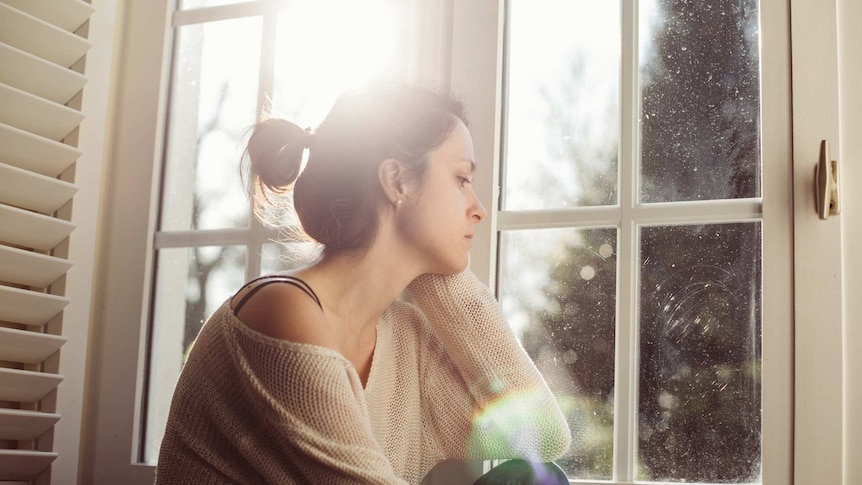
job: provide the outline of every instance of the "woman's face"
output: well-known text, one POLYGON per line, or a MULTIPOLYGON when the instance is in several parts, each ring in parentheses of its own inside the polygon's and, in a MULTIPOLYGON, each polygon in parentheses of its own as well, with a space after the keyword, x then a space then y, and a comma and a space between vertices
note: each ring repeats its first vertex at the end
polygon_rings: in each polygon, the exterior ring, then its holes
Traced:
POLYGON ((425 264, 427 273, 454 274, 465 269, 468 262, 468 252, 472 244, 475 225, 486 217, 486 211, 473 190, 472 183, 475 166, 475 159, 472 138, 466 126, 459 119, 453 130, 441 146, 429 153, 427 167, 417 194, 405 200, 398 217, 399 228, 411 247, 417 252, 416 257, 425 264))

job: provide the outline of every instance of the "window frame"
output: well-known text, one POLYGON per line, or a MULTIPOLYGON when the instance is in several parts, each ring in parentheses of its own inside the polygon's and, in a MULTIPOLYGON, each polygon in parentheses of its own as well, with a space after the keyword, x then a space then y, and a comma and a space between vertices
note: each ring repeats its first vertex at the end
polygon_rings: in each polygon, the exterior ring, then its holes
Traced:
POLYGON ((89 360, 88 393, 84 420, 86 427, 82 440, 82 465, 77 478, 83 483, 153 483, 154 468, 136 464, 136 444, 140 439, 141 375, 147 330, 148 299, 153 234, 156 218, 155 194, 158 182, 158 162, 161 156, 168 68, 169 48, 171 42, 170 13, 171 0, 148 2, 126 2, 118 8, 117 55, 114 66, 113 131, 110 144, 106 146, 111 164, 105 178, 102 211, 101 255, 97 264, 98 277, 95 289, 96 316, 89 360))
POLYGON ((842 145, 839 115, 842 110, 839 76, 838 1, 791 0, 792 77, 793 81, 792 101, 794 108, 793 126, 792 201, 794 213, 794 325, 795 339, 794 386, 794 421, 793 476, 797 483, 842 483, 843 468, 852 464, 843 432, 846 421, 844 398, 851 386, 843 381, 849 369, 844 359, 848 343, 842 325, 851 323, 843 307, 846 283, 842 274, 846 269, 842 252, 843 216, 820 220, 814 210, 813 168, 818 162, 821 139, 830 141, 832 158, 843 162, 840 152, 842 145))
MULTIPOLYGON (((142 357, 146 339, 147 308, 156 206, 154 200, 161 154, 170 39, 171 0, 152 0, 148 2, 117 2, 115 57, 110 102, 101 213, 88 361, 88 369, 78 477, 68 476, 63 483, 112 483, 151 484, 154 468, 136 463, 135 443, 139 443, 142 357)), ((503 35, 501 0, 411 0, 411 52, 418 52, 423 61, 410 66, 411 80, 433 85, 451 85, 471 108, 471 127, 478 157, 498 163, 501 108, 495 97, 502 85, 500 52, 503 35), (494 54, 474 64, 469 56, 494 54)), ((779 373, 794 363, 790 335, 774 340, 764 337, 764 354, 775 358, 764 361, 764 372, 780 376, 775 390, 764 390, 764 402, 773 401, 775 413, 764 413, 764 432, 787 438, 764 446, 764 484, 789 484, 814 475, 828 483, 840 483, 841 468, 830 467, 842 455, 823 443, 841 443, 841 429, 830 426, 812 441, 797 440, 800 430, 817 426, 817 420, 791 422, 794 400, 787 395, 816 400, 821 386, 816 376, 833 375, 825 384, 833 389, 841 368, 834 358, 837 349, 829 345, 807 349, 805 379, 779 373), (786 457, 796 454, 795 462, 786 457)), ((815 37, 835 34, 836 22, 833 0, 823 9, 821 0, 792 0, 788 2, 762 2, 762 38, 780 42, 790 38, 789 9, 798 23, 804 18, 806 26, 793 26, 793 70, 816 75, 811 56, 829 62, 836 52, 799 53, 795 47, 806 43, 817 45, 815 37)), ((794 174, 763 181, 763 192, 787 195, 764 199, 763 214, 785 215, 795 197, 798 210, 809 211, 810 154, 802 154, 782 145, 771 163, 784 167, 792 161, 798 166, 794 174)), ((471 265, 479 278, 493 286, 495 277, 497 214, 493 210, 477 235, 471 265)), ((774 55, 762 57, 762 63, 787 74, 762 80, 764 110, 784 106, 790 96, 790 50, 785 49, 774 55)), ((796 261, 815 258, 798 247, 792 255, 791 239, 798 245, 802 229, 797 227, 792 239, 764 238, 763 251, 777 251, 779 260, 796 261)), ((480 167, 475 188, 487 208, 499 197, 497 169, 480 167)), ((821 318, 794 314, 794 308, 764 308, 764 315, 811 329, 817 329, 821 318)), ((789 123, 763 126, 763 139, 779 140, 791 128, 789 123)), ((765 270, 763 283, 783 286, 793 302, 793 278, 781 279, 765 270)), ((795 280, 831 278, 835 267, 805 275, 797 264, 795 280)), ((812 109, 794 104, 794 123, 812 109)), ((832 403, 829 415, 840 420, 842 404, 832 403)), ((840 327, 842 313, 839 306, 829 314, 840 327)), ((797 296, 795 305, 817 306, 815 302, 800 303, 797 296)), ((821 250, 809 243, 806 247, 820 254, 821 250)), ((830 338, 835 338, 835 327, 830 325, 830 338)))

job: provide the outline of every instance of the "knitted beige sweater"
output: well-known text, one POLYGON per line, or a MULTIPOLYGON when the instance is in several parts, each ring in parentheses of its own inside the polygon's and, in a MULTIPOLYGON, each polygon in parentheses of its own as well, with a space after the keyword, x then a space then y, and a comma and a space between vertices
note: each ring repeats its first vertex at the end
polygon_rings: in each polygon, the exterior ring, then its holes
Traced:
POLYGON ((380 319, 371 373, 364 389, 353 365, 335 350, 269 338, 248 328, 234 316, 227 302, 213 314, 200 333, 177 384, 161 449, 156 476, 156 484, 391 484, 418 483, 426 472, 442 459, 527 458, 549 462, 565 452, 570 442, 569 428, 543 380, 502 317, 492 293, 468 271, 454 276, 421 276, 408 287, 419 307, 395 301, 380 319))

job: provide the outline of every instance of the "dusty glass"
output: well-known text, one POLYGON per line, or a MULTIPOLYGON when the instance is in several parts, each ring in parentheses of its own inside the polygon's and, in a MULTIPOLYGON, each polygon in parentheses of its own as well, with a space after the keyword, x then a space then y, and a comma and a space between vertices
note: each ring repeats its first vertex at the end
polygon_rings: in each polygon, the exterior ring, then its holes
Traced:
POLYGON ((679 1, 674 0, 656 0, 650 15, 642 15, 640 28, 641 160, 640 201, 645 203, 698 200, 714 200, 759 197, 761 192, 760 139, 760 82, 758 5, 756 0, 679 1))
POLYGON ((616 204, 618 179, 620 44, 620 2, 598 2, 587 0, 512 0, 507 13, 507 38, 505 87, 504 210, 553 209, 616 204))
POLYGON ((610 480, 612 475, 614 409, 614 383, 616 296, 616 248, 617 230, 613 228, 581 229, 554 229, 503 231, 500 239, 499 298, 505 316, 550 386, 572 430, 573 442, 566 456, 557 461, 571 478, 610 480))
POLYGON ((254 123, 257 109, 261 18, 251 17, 181 27, 177 29, 170 97, 167 144, 162 185, 162 205, 159 231, 230 228, 248 226, 250 212, 246 193, 239 175, 239 166, 244 148, 245 136, 254 123))
POLYGON ((761 469, 761 332, 762 325, 761 271, 761 226, 759 222, 643 227, 641 233, 639 424, 638 429, 638 480, 721 483, 750 483, 759 481, 761 469))
POLYGON ((171 398, 177 379, 193 342, 206 319, 228 298, 242 286, 245 277, 246 251, 245 246, 208 246, 191 248, 170 248, 157 251, 155 296, 153 310, 151 347, 149 351, 148 395, 143 461, 149 464, 155 464, 167 419, 171 398))

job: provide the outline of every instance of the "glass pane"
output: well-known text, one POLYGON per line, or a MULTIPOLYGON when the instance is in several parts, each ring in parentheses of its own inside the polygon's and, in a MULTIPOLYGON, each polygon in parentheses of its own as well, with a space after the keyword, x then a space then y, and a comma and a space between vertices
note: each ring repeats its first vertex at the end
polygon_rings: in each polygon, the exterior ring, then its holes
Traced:
POLYGON ((639 459, 638 478, 642 480, 723 483, 759 483, 761 467, 761 226, 759 222, 748 223, 647 227, 641 229, 641 248, 639 434, 639 459))
POLYGON ((400 51, 398 46, 404 46, 404 40, 398 36, 399 30, 395 8, 390 0, 345 1, 315 1, 297 2, 278 17, 275 66, 275 83, 272 101, 274 114, 304 126, 315 127, 322 121, 337 96, 344 91, 375 79, 392 78, 400 51), (335 9, 339 15, 332 15, 335 9))
POLYGON ((574 440, 566 456, 557 461, 571 478, 611 480, 613 449, 613 409, 616 297, 616 229, 565 229, 509 231, 501 233, 499 298, 506 317, 553 391, 571 427, 574 440))
POLYGON ((731 199, 760 196, 760 118, 758 4, 756 0, 718 0, 706 2, 671 0, 655 0, 651 12, 641 16, 641 50, 640 57, 642 106, 641 111, 641 202, 731 199))
POLYGON ((617 200, 617 174, 619 131, 620 2, 585 0, 511 0, 508 15, 508 48, 507 52, 504 210, 547 209, 615 204, 617 200))
POLYGON ((160 231, 242 227, 248 224, 250 210, 247 197, 239 175, 239 165, 244 147, 241 140, 255 120, 257 105, 261 20, 256 17, 185 26, 178 29, 169 111, 169 127, 163 186, 160 231))
POLYGON ((152 317, 152 336, 150 354, 149 384, 144 459, 147 464, 155 464, 163 435, 173 391, 187 354, 204 321, 228 298, 243 285, 245 277, 246 249, 243 245, 222 247, 176 248, 159 250, 157 254, 156 288, 155 301, 152 317))
POLYGON ((270 243, 262 246, 261 263, 261 275, 266 275, 299 269, 307 266, 319 256, 319 245, 312 242, 290 242, 288 243, 270 243))

